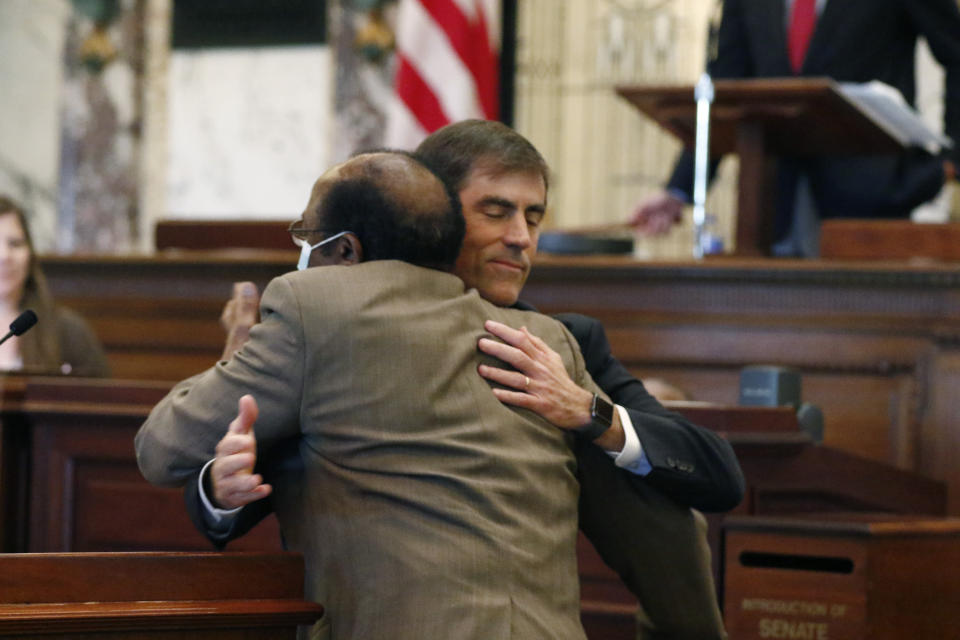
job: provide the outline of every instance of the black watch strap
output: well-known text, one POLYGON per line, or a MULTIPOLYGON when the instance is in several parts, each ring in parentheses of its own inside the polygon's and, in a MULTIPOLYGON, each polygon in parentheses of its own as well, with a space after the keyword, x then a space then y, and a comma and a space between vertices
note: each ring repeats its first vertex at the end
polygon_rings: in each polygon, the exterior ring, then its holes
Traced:
POLYGON ((587 424, 574 430, 578 435, 591 441, 597 439, 607 431, 612 425, 613 421, 614 405, 595 393, 591 405, 591 421, 587 424))

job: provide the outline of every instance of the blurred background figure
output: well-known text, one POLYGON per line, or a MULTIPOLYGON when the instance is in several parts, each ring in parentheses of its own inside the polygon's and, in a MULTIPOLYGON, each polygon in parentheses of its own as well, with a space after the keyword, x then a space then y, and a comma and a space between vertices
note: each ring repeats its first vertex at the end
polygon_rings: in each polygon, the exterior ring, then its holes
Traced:
MULTIPOLYGON (((823 0, 727 0, 718 4, 720 23, 708 45, 707 70, 714 79, 829 77, 839 82, 862 83, 879 81, 896 89, 910 106, 916 106, 916 53, 918 40, 925 38, 934 56, 944 69, 943 131, 954 140, 960 139, 960 109, 955 98, 960 90, 960 9, 955 0, 900 0, 882 3, 823 0)), ((819 220, 830 218, 909 218, 913 210, 937 196, 941 189, 956 178, 956 166, 960 161, 960 144, 936 154, 913 148, 899 154, 864 157, 779 157, 775 211, 771 212, 773 228, 772 255, 814 257, 819 255, 819 220)), ((652 235, 664 234, 681 221, 685 205, 692 202, 693 158, 691 150, 683 150, 665 187, 641 201, 629 220, 642 233, 652 235)))
POLYGON ((72 311, 54 304, 39 266, 24 214, 19 205, 8 197, 0 195, 0 326, 7 327, 24 309, 34 309, 39 319, 37 325, 19 337, 13 337, 0 346, 0 371, 20 371, 33 374, 67 374, 103 377, 110 376, 109 365, 102 346, 85 321, 72 311))

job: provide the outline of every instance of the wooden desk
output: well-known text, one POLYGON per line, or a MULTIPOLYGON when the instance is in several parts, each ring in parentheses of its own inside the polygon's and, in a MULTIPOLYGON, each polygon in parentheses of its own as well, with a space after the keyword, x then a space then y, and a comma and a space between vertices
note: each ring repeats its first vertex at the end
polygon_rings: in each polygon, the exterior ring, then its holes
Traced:
MULTIPOLYGON (((4 550, 58 552, 81 551, 188 550, 209 549, 209 543, 195 531, 186 516, 181 490, 152 487, 138 474, 132 437, 156 402, 170 389, 172 382, 32 378, 8 380, 0 420, 7 457, 0 472, 18 482, 1 486, 0 497, 8 514, 3 530, 14 532, 4 542, 4 550), (18 464, 31 470, 28 477, 18 464)), ((870 460, 812 444, 799 430, 794 412, 781 408, 712 407, 673 405, 701 424, 725 432, 735 447, 748 481, 748 496, 737 512, 767 514, 856 509, 902 513, 944 513, 945 495, 943 484, 870 460)), ((635 600, 584 539, 579 548, 584 620, 596 638, 607 638, 632 627, 635 600)), ((230 549, 280 549, 277 522, 272 516, 248 535, 230 544, 230 549)), ((720 562, 720 517, 711 520, 711 539, 715 561, 720 562)))
POLYGON ((832 518, 736 518, 726 522, 725 619, 731 637, 741 639, 784 637, 876 640, 909 638, 924 639, 957 638, 957 612, 960 608, 960 585, 955 572, 960 559, 960 519, 903 518, 887 515, 849 514, 832 518))
MULTIPOLYGON (((7 379, 3 388, 5 399, 0 416, 0 439, 4 455, 0 460, 0 476, 5 480, 0 490, 3 519, 3 552, 139 551, 158 550, 211 550, 211 544, 195 529, 186 514, 181 490, 151 486, 142 477, 136 465, 133 437, 155 404, 172 387, 172 382, 47 378, 7 379)), ((275 519, 269 519, 232 545, 231 550, 280 550, 279 531, 275 519)))
MULTIPOLYGON (((804 399, 820 406, 825 413, 825 445, 948 482, 951 513, 960 514, 960 432, 954 421, 960 411, 960 278, 960 265, 915 265, 904 262, 832 262, 748 259, 709 259, 702 262, 643 263, 624 258, 559 258, 540 256, 523 296, 545 312, 575 311, 598 317, 606 328, 615 354, 637 375, 662 377, 690 391, 696 399, 729 405, 737 402, 739 373, 743 366, 760 363, 793 366, 803 373, 804 399)), ((224 335, 217 322, 234 280, 252 280, 261 286, 293 267, 296 252, 244 250, 229 252, 172 252, 146 257, 43 257, 43 266, 55 296, 88 317, 107 348, 116 377, 178 380, 208 367, 221 353, 224 335)))
MULTIPOLYGON (((702 262, 643 263, 624 258, 563 258, 540 256, 523 296, 545 312, 576 311, 597 317, 605 324, 615 354, 637 375, 663 377, 691 392, 695 398, 729 405, 737 402, 739 373, 743 366, 761 363, 793 366, 803 373, 804 399, 824 409, 826 445, 948 482, 951 513, 960 514, 960 432, 953 424, 960 408, 960 300, 960 265, 895 262, 829 262, 785 260, 709 259, 702 262)), ((224 336, 217 321, 234 280, 249 279, 261 286, 293 267, 296 252, 241 250, 230 252, 172 252, 144 257, 48 256, 41 260, 54 294, 89 318, 106 346, 116 377, 178 380, 208 367, 220 354, 224 336)))
MULTIPOLYGON (((868 459, 825 446, 815 445, 799 430, 795 413, 785 408, 709 407, 688 405, 684 403, 668 403, 668 407, 686 414, 690 420, 724 433, 733 446, 746 478, 746 498, 731 514, 706 514, 715 580, 724 602, 722 565, 724 553, 722 533, 728 518, 862 512, 898 514, 906 518, 943 515, 946 511, 946 488, 942 483, 868 459)), ((585 602, 605 602, 611 615, 635 601, 614 572, 607 568, 591 545, 581 536, 579 544, 582 597, 585 602)))
POLYGON ((322 616, 322 606, 304 600, 304 566, 301 554, 283 553, 229 554, 145 553, 99 553, 95 554, 0 554, 0 637, 12 637, 21 640, 44 640, 52 636, 82 640, 106 637, 119 639, 180 638, 215 639, 240 638, 250 640, 295 638, 297 625, 310 625, 322 616))
POLYGON ((574 311, 597 317, 605 327, 615 355, 636 375, 665 378, 699 399, 725 404, 737 403, 740 368, 754 364, 774 364, 795 367, 803 374, 803 399, 822 407, 825 417, 825 445, 948 483, 950 514, 960 514, 960 433, 956 421, 960 408, 960 265, 895 262, 829 262, 784 260, 708 259, 701 263, 643 263, 617 258, 566 258, 541 256, 524 291, 524 298, 545 312, 574 311))
POLYGON ((231 294, 234 281, 254 281, 262 290, 271 279, 295 268, 297 257, 296 251, 246 250, 200 252, 170 251, 153 256, 48 256, 41 260, 52 292, 57 300, 79 312, 88 319, 107 350, 114 376, 121 379, 180 380, 206 369, 218 360, 222 352, 225 335, 219 324, 220 313, 231 294))
POLYGON ((827 219, 821 224, 820 246, 821 256, 826 259, 865 260, 889 259, 952 262, 960 261, 960 223, 915 223, 909 220, 869 219, 827 219))

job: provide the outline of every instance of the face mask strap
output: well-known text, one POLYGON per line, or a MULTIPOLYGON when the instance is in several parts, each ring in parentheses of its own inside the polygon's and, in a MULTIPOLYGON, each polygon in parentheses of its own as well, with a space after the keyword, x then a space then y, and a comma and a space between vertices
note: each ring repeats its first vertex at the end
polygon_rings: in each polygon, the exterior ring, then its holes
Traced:
POLYGON ((327 243, 337 239, 349 233, 353 233, 350 231, 342 231, 313 245, 303 242, 301 246, 301 251, 297 266, 297 270, 305 270, 308 266, 309 261, 313 251, 317 248, 327 243))

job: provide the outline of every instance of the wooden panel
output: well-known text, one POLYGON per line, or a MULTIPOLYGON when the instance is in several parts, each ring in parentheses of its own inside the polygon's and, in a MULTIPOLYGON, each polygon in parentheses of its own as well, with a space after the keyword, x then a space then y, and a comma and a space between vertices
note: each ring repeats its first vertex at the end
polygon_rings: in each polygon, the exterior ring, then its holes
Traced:
POLYGON ((174 249, 223 249, 242 248, 289 249, 294 245, 288 230, 290 221, 222 220, 161 220, 156 223, 155 243, 157 250, 174 249))
POLYGON ((951 513, 960 513, 960 465, 936 453, 936 441, 955 431, 955 412, 930 412, 939 400, 955 396, 947 377, 931 375, 939 362, 955 353, 960 342, 960 268, 942 264, 806 262, 785 260, 757 261, 718 259, 695 265, 684 263, 639 264, 613 258, 572 260, 546 257, 536 266, 523 297, 546 311, 578 311, 602 319, 616 355, 635 373, 665 378, 698 399, 719 402, 736 402, 740 368, 758 363, 797 367, 804 377, 804 399, 824 409, 828 444, 940 479, 951 479, 951 513))
MULTIPOLYGON (((774 364, 799 368, 805 380, 805 398, 825 411, 827 443, 951 483, 951 512, 960 514, 960 456, 945 457, 937 446, 954 438, 957 411, 948 410, 956 384, 955 377, 933 375, 943 363, 960 352, 960 265, 912 263, 721 259, 700 262, 642 263, 624 258, 539 258, 523 297, 546 312, 577 311, 598 317, 605 324, 615 353, 631 370, 656 374, 682 386, 697 400, 736 403, 739 369, 750 364, 774 364)), ((178 380, 205 368, 219 357, 224 336, 216 321, 235 280, 252 280, 262 287, 271 278, 292 268, 295 252, 204 253, 176 252, 144 257, 46 257, 43 264, 55 294, 91 319, 119 376, 178 380)))
MULTIPOLYGON (((27 537, 27 522, 23 516, 27 509, 29 478, 29 432, 22 416, 15 414, 9 414, 0 419, 0 553, 16 551, 25 548, 27 537)), ((25 383, 24 379, 17 377, 5 377, 0 392, 0 410, 21 403, 25 383)))
POLYGON ((85 553, 73 554, 49 553, 45 554, 7 554, 0 557, 4 570, 0 572, 0 592, 4 603, 82 602, 93 598, 105 601, 132 601, 156 599, 173 600, 188 600, 250 598, 286 598, 303 596, 303 557, 295 553, 85 553), (253 583, 248 579, 252 576, 257 577, 253 583), (115 579, 104 580, 105 575, 115 579))
MULTIPOLYGON (((916 469, 917 445, 921 438, 916 403, 919 384, 915 376, 904 373, 840 372, 821 371, 801 368, 803 372, 803 400, 821 408, 825 415, 824 443, 830 446, 905 469, 916 469)), ((628 360, 631 371, 639 377, 661 378, 669 381, 699 400, 724 404, 736 403, 739 396, 739 367, 706 368, 695 364, 664 366, 639 366, 628 360)), ((789 360, 780 364, 798 366, 789 360)))
MULTIPOLYGON (((186 514, 181 490, 153 487, 143 479, 136 465, 133 438, 152 407, 166 392, 172 383, 50 379, 39 378, 28 383, 18 412, 32 436, 30 511, 30 544, 18 549, 38 552, 146 550, 211 550, 211 544, 194 528, 186 514)), ((248 549, 279 550, 281 546, 276 518, 270 518, 230 548, 237 550, 248 549)))
POLYGON ((5 554, 0 557, 0 637, 119 638, 295 638, 297 624, 310 624, 322 615, 322 606, 304 600, 303 558, 300 554, 108 554, 5 554))
MULTIPOLYGON (((61 538, 67 543, 54 551, 101 551, 188 550, 207 551, 214 549, 211 543, 198 533, 185 513, 183 490, 154 487, 145 482, 132 460, 99 463, 95 460, 81 457, 71 459, 73 476, 72 483, 73 505, 63 505, 64 525, 61 538)), ((245 536, 229 546, 231 551, 254 550, 281 550, 279 527, 275 517, 271 517, 245 536)))
POLYGON ((860 511, 943 515, 946 511, 947 493, 942 483, 874 461, 827 447, 797 444, 788 440, 779 442, 777 437, 739 441, 735 435, 730 437, 747 481, 748 498, 742 506, 741 512, 755 514, 800 513, 835 511, 860 511))
POLYGON ((895 375, 813 372, 804 377, 804 399, 820 406, 828 417, 825 421, 824 444, 882 462, 886 462, 903 469, 917 469, 915 445, 919 438, 919 426, 912 403, 919 384, 913 375, 895 375))
POLYGON ((822 259, 863 260, 923 258, 944 261, 960 261, 960 223, 914 223, 908 220, 857 220, 825 220, 821 227, 820 251, 822 259))
POLYGON ((932 470, 931 475, 937 475, 945 480, 950 488, 952 508, 960 503, 960 499, 957 495, 960 489, 960 432, 957 423, 960 412, 960 395, 957 391, 960 387, 960 351, 955 349, 932 359, 925 373, 944 392, 922 391, 931 395, 923 402, 926 412, 922 425, 920 444, 919 466, 932 470))
POLYGON ((880 639, 957 637, 953 630, 960 599, 953 568, 960 559, 960 520, 898 519, 880 515, 875 523, 862 516, 847 523, 842 517, 825 520, 731 519, 726 526, 725 618, 731 637, 747 639, 777 637, 880 639))
MULTIPOLYGON (((36 551, 199 549, 209 546, 187 520, 180 491, 149 486, 140 476, 134 461, 133 435, 153 404, 171 383, 52 379, 27 380, 16 406, 7 406, 4 415, 20 414, 33 439, 31 462, 33 481, 30 504, 30 549, 36 551)), ((812 444, 798 429, 795 416, 789 408, 718 407, 680 403, 669 405, 707 426, 727 432, 741 461, 748 484, 748 498, 739 510, 745 513, 784 513, 860 509, 874 511, 943 513, 946 497, 941 484, 888 466, 812 444)), ((581 536, 578 548, 581 576, 583 621, 591 638, 624 638, 634 632, 637 603, 581 536)), ((271 518, 254 532, 231 544, 231 548, 272 549, 279 545, 275 518, 271 518)), ((719 557, 719 521, 714 519, 710 532, 715 559, 719 557)))

